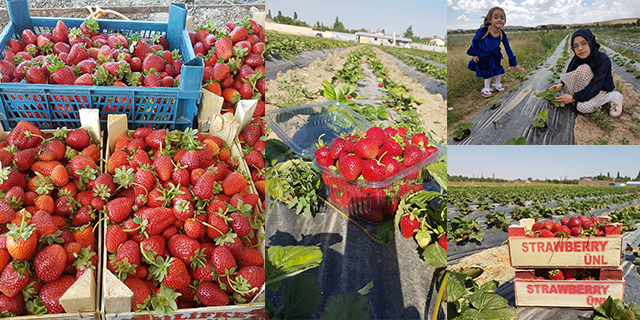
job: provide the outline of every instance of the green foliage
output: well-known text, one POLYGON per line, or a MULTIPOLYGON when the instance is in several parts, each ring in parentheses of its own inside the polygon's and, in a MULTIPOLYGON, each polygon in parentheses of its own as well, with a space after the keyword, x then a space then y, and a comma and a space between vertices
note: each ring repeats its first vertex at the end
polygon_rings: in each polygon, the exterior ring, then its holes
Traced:
POLYGON ((392 55, 396 58, 407 64, 407 65, 415 67, 417 71, 421 72, 425 74, 429 75, 446 84, 447 80, 447 68, 438 67, 433 64, 426 62, 415 57, 409 54, 406 54, 400 51, 396 50, 398 48, 384 47, 380 47, 380 49, 392 55))
POLYGON ((295 59, 297 53, 314 50, 351 47, 357 44, 349 41, 343 41, 324 38, 283 34, 272 31, 266 31, 266 38, 264 54, 265 57, 281 56, 286 59, 295 59))
POLYGON ((448 318, 453 320, 474 319, 502 319, 507 320, 514 319, 518 319, 518 315, 515 309, 507 308, 508 301, 492 292, 497 288, 498 283, 494 280, 481 285, 474 281, 475 278, 482 274, 482 270, 471 269, 460 272, 447 271, 447 281, 446 285, 447 293, 448 318))
POLYGON ((548 110, 545 110, 538 113, 538 115, 531 120, 533 120, 532 125, 535 127, 542 128, 546 126, 546 121, 548 118, 548 110))
POLYGON ((564 107, 565 105, 564 103, 556 102, 555 103, 556 93, 558 93, 561 89, 562 88, 558 88, 554 89, 548 89, 537 94, 536 93, 536 97, 541 98, 548 102, 550 104, 556 107, 564 107))
MULTIPOLYGON (((296 215, 302 213, 311 218, 311 212, 317 212, 318 202, 317 193, 321 187, 321 175, 319 171, 311 166, 311 162, 305 160, 293 154, 290 159, 286 161, 273 164, 272 166, 267 166, 266 171, 267 180, 265 184, 266 192, 275 200, 286 204, 288 208, 295 208, 296 215)), ((276 202, 271 202, 270 209, 272 210, 276 202)))
POLYGON ((474 124, 471 122, 462 122, 460 123, 459 123, 452 128, 454 130, 453 134, 456 138, 461 139, 462 139, 464 135, 466 130, 470 128, 474 124))
POLYGON ((448 240, 459 242, 466 240, 476 240, 477 242, 481 242, 485 233, 480 226, 479 222, 467 216, 459 216, 454 217, 448 221, 447 230, 448 230, 447 235, 448 240))
POLYGON ((498 229, 500 229, 504 231, 507 231, 508 227, 510 226, 511 222, 507 220, 505 216, 505 212, 498 211, 494 211, 486 215, 487 225, 489 228, 494 227, 498 229))
POLYGON ((506 141, 505 145, 526 145, 526 137, 520 137, 516 139, 515 137, 506 141))
POLYGON ((614 299, 609 296, 604 303, 599 306, 595 306, 593 307, 596 314, 593 320, 632 320, 640 318, 640 306, 632 302, 626 305, 621 299, 614 299))
POLYGON ((265 284, 268 289, 275 292, 278 291, 281 281, 299 274, 307 270, 317 267, 322 262, 323 255, 319 248, 314 246, 275 246, 268 248, 265 261, 265 284))

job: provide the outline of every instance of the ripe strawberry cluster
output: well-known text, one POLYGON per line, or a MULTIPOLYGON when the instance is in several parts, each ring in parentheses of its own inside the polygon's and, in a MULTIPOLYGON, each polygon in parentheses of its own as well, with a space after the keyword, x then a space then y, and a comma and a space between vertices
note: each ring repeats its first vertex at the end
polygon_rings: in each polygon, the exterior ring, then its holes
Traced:
POLYGON ((233 155, 218 137, 204 137, 195 130, 174 131, 139 128, 117 139, 114 151, 107 160, 107 171, 113 175, 118 191, 105 207, 108 224, 105 240, 106 249, 109 253, 108 268, 134 292, 134 309, 149 309, 161 313, 172 308, 192 308, 198 305, 213 306, 227 305, 231 302, 242 303, 251 299, 259 291, 265 280, 262 255, 255 249, 259 243, 258 232, 264 220, 253 208, 258 204, 259 195, 245 193, 248 180, 238 168, 242 159, 233 155))
POLYGON ((108 34, 100 31, 98 23, 95 19, 89 18, 82 23, 79 28, 68 28, 64 22, 59 20, 51 32, 36 34, 31 29, 25 29, 22 33, 22 39, 10 39, 4 54, 4 59, 0 61, 0 72, 2 76, 1 82, 19 82, 25 79, 27 83, 46 84, 116 86, 174 87, 179 84, 182 65, 181 56, 178 49, 170 51, 167 39, 157 34, 151 38, 140 38, 135 34, 130 37, 117 33, 108 34))
POLYGON ((599 269, 549 269, 551 270, 544 269, 536 270, 536 280, 568 280, 573 281, 577 280, 584 281, 593 281, 598 279, 599 275, 599 269))
POLYGON ((264 158, 265 146, 265 131, 266 129, 262 118, 257 117, 252 119, 248 126, 238 135, 238 139, 244 147, 243 150, 244 158, 251 172, 251 177, 264 206, 265 196, 265 162, 264 158))
POLYGON ((605 236, 605 226, 608 224, 603 222, 596 216, 588 217, 582 215, 580 216, 573 216, 569 218, 561 218, 561 222, 555 222, 551 220, 547 220, 543 222, 536 222, 532 227, 532 231, 527 233, 527 237, 574 237, 605 236))
POLYGON ((61 128, 50 134, 43 132, 28 122, 21 121, 0 145, 0 189, 3 196, 0 200, 0 226, 2 233, 0 241, 0 312, 18 316, 29 314, 63 313, 64 309, 58 300, 84 272, 91 269, 96 270, 97 258, 93 222, 115 188, 110 175, 101 173, 96 163, 101 157, 101 150, 84 128, 71 131, 61 128))
POLYGON ((205 64, 202 82, 203 87, 215 94, 224 98, 224 109, 228 112, 234 112, 236 103, 242 99, 260 99, 262 103, 256 108, 254 115, 259 117, 264 115, 264 99, 266 83, 264 78, 265 74, 264 60, 263 56, 265 37, 264 27, 252 19, 239 22, 228 22, 220 27, 216 27, 209 21, 206 26, 201 27, 195 32, 188 32, 196 55, 204 58, 205 64))
POLYGON ((356 208, 360 211, 357 214, 371 221, 379 221, 383 219, 383 214, 390 215, 395 213, 400 198, 409 192, 422 190, 422 181, 417 181, 421 171, 415 165, 438 151, 437 147, 430 145, 428 137, 423 133, 408 134, 406 129, 402 127, 395 128, 391 127, 384 128, 373 127, 362 133, 349 135, 335 139, 329 147, 319 139, 318 148, 314 153, 315 160, 323 170, 322 178, 324 183, 331 188, 330 197, 337 206, 345 208, 356 208), (356 182, 370 183, 383 181, 391 178, 406 170, 411 172, 398 182, 383 188, 375 188, 364 186, 358 186, 356 182))

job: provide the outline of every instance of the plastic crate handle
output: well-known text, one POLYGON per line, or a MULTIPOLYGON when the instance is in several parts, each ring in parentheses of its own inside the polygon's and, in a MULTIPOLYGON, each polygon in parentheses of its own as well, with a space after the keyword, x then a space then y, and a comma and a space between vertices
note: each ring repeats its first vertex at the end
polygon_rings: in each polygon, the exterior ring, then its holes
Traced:
POLYGON ((21 35, 23 30, 28 29, 33 30, 33 25, 30 14, 28 6, 28 2, 25 0, 7 0, 6 2, 9 15, 11 23, 14 25, 14 29, 16 36, 21 35))

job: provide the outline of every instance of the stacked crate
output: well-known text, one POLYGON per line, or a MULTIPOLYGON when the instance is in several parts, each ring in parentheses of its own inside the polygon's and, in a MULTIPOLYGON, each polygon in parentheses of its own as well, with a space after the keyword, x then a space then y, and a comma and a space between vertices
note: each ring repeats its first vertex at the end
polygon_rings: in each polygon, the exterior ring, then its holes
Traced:
MULTIPOLYGON (((622 241, 620 224, 610 224, 605 227, 605 237, 538 238, 525 236, 535 221, 531 219, 522 219, 519 226, 511 226, 508 231, 509 239, 509 251, 511 267, 516 268, 514 284, 515 302, 518 307, 547 307, 590 308, 594 305, 600 305, 610 296, 615 299, 622 299, 624 295, 624 287, 623 272, 621 266, 622 241), (585 269, 596 270, 599 275, 598 280, 536 280, 536 270, 540 275, 540 269, 585 269)), ((606 220, 605 216, 600 220, 606 220)))

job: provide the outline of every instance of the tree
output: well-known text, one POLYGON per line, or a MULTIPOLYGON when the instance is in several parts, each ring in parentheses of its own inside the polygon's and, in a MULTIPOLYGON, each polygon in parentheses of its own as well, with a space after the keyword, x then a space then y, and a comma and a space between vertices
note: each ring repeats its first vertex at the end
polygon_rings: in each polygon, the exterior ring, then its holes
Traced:
POLYGON ((293 18, 294 20, 298 20, 298 17, 297 12, 294 12, 293 18))
POLYGON ((271 12, 271 10, 268 10, 268 12, 266 16, 268 19, 273 19, 271 12))
POLYGON ((342 32, 346 32, 345 28, 342 22, 339 21, 339 17, 337 16, 336 15, 336 19, 333 26, 333 31, 342 32))
POLYGON ((412 26, 411 24, 403 34, 402 37, 406 38, 413 39, 414 35, 412 30, 412 26))
POLYGON ((640 181, 640 171, 635 179, 636 181, 640 181))
POLYGON ((616 179, 620 179, 620 174, 618 170, 617 174, 616 179))
POLYGON ((640 19, 637 19, 636 24, 638 26, 640 26, 640 19))

